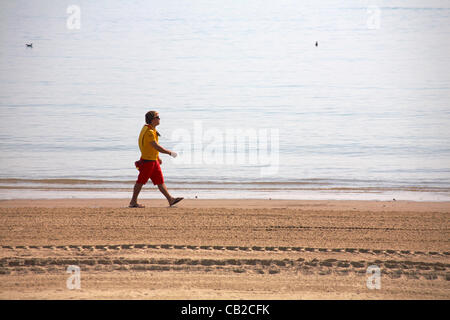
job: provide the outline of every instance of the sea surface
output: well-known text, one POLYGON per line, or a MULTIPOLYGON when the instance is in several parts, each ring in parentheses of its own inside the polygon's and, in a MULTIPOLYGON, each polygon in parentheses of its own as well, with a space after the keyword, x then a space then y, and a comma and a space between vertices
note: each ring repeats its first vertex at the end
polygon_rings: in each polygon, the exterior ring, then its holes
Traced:
MULTIPOLYGON (((138 172, 133 164, 140 156, 137 139, 147 111, 156 109, 160 114, 160 145, 179 154, 177 158, 161 155, 166 184, 173 195, 190 198, 334 199, 412 200, 450 201, 450 1, 293 1, 236 0, 150 1, 49 1, 0 1, 0 199, 39 198, 129 198, 138 172)), ((150 182, 141 194, 141 198, 162 198, 159 192, 150 182)))

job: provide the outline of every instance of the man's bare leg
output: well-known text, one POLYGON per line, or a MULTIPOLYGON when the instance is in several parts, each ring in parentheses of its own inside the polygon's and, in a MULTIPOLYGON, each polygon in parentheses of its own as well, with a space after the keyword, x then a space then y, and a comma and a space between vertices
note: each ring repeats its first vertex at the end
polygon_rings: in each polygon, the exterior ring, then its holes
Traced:
POLYGON ((174 199, 170 194, 168 191, 166 186, 164 182, 163 184, 158 185, 158 187, 161 193, 165 196, 169 203, 169 206, 174 200, 174 199))
POLYGON ((130 206, 138 206, 137 199, 140 192, 142 188, 143 184, 137 183, 136 183, 134 187, 133 195, 131 200, 130 202, 130 206))
POLYGON ((159 190, 161 191, 168 201, 170 206, 174 205, 175 204, 184 199, 185 198, 173 198, 169 193, 165 184, 164 183, 159 185, 158 186, 159 190))

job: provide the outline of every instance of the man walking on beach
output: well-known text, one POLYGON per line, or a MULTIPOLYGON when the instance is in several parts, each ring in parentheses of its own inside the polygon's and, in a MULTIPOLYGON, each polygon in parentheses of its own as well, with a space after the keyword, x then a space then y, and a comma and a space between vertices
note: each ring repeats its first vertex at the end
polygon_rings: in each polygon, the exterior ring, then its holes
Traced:
POLYGON ((139 146, 141 153, 141 160, 134 162, 139 172, 138 178, 134 187, 133 195, 129 207, 132 208, 144 208, 144 206, 137 203, 137 199, 143 185, 145 185, 150 178, 155 186, 157 185, 162 194, 165 196, 171 207, 185 198, 173 198, 169 193, 165 184, 161 168, 162 161, 159 157, 159 152, 171 155, 172 157, 176 157, 177 153, 164 148, 158 144, 158 138, 160 135, 156 129, 156 128, 160 123, 160 118, 158 112, 154 111, 148 111, 145 116, 146 125, 143 126, 139 138, 139 146))

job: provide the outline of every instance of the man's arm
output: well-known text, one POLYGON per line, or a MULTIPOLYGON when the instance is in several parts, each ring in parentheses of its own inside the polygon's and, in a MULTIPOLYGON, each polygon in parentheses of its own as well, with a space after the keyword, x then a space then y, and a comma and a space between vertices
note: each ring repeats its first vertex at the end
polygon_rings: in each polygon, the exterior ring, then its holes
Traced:
POLYGON ((168 154, 171 155, 171 151, 167 149, 166 149, 161 146, 155 141, 151 141, 150 144, 158 151, 162 153, 168 154))

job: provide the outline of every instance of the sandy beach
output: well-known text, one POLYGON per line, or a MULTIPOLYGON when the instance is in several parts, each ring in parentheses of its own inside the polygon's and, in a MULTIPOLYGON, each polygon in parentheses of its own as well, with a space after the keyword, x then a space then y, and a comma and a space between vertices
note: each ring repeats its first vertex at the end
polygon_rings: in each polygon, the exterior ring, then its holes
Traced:
POLYGON ((143 200, 144 209, 127 209, 127 199, 68 199, 64 200, 0 200, 0 299, 450 299, 450 202, 246 200, 185 200, 171 209, 164 200, 143 200), (80 266, 80 289, 68 290, 66 282, 70 275, 66 272, 69 265, 80 266), (368 289, 368 266, 376 266, 381 270, 380 289, 368 289))

